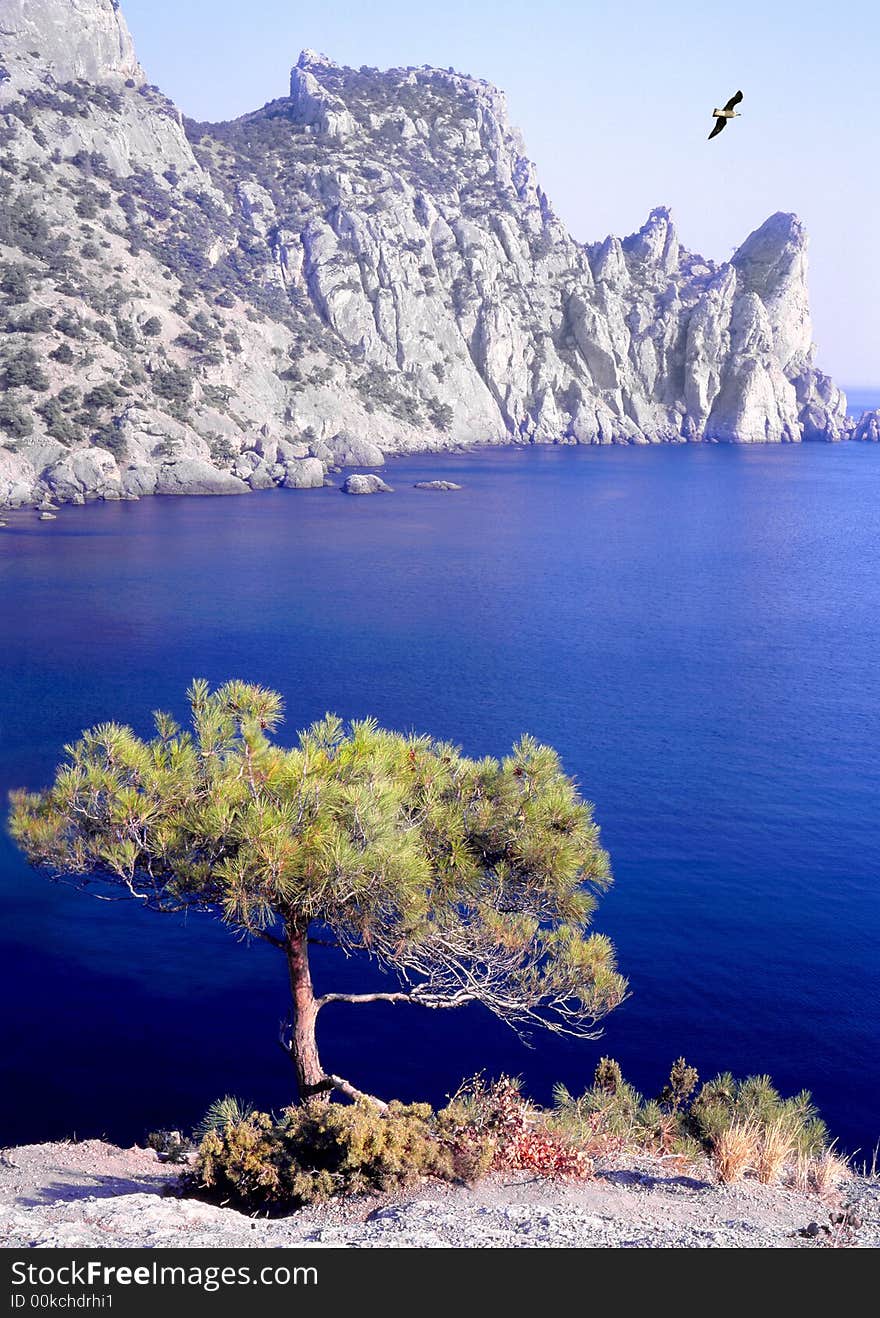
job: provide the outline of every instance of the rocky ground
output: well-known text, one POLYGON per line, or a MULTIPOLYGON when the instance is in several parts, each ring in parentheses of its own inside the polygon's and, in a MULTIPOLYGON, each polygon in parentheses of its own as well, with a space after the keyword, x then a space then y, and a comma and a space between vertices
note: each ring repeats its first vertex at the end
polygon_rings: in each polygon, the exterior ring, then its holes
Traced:
POLYGON ((339 1246, 358 1248, 417 1247, 810 1248, 821 1247, 876 1247, 880 1242, 880 1180, 853 1177, 827 1202, 793 1191, 745 1181, 726 1187, 716 1185, 705 1167, 687 1168, 659 1159, 626 1160, 601 1167, 595 1180, 587 1183, 552 1182, 520 1173, 492 1176, 473 1189, 428 1182, 410 1193, 343 1200, 274 1220, 254 1220, 232 1210, 177 1196, 177 1167, 161 1163, 151 1150, 118 1148, 98 1141, 24 1146, 4 1151, 0 1158, 0 1239, 6 1247, 230 1247, 339 1246), (849 1221, 835 1224, 843 1209, 849 1221))

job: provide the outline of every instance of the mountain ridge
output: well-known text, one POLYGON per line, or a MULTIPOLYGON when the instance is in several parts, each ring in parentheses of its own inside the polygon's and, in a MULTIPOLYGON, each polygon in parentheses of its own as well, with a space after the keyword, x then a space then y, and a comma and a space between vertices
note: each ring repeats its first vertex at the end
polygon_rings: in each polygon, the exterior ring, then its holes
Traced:
POLYGON ((751 234, 727 263, 706 260, 683 247, 667 207, 657 207, 635 234, 576 243, 555 215, 498 88, 448 69, 347 69, 315 51, 303 51, 291 73, 290 94, 225 124, 190 121, 145 78, 116 0, 5 0, 0 27, 0 291, 4 325, 0 411, 0 505, 133 497, 154 493, 236 493, 273 486, 314 487, 341 465, 374 466, 388 453, 495 443, 793 442, 850 437, 842 392, 815 366, 807 286, 806 233, 797 217, 779 211, 751 234))

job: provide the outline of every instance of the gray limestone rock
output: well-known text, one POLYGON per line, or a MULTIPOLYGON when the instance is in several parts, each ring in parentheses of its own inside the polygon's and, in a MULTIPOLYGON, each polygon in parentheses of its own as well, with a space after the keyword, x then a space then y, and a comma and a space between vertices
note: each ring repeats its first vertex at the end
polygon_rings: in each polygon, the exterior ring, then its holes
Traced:
POLYGON ((327 442, 334 463, 343 466, 381 466, 385 460, 382 450, 375 444, 368 440, 359 438, 343 430, 327 442))
POLYGON ((76 494, 91 498, 118 499, 122 492, 119 469, 112 454, 98 446, 75 452, 55 463, 44 473, 43 480, 52 496, 62 501, 72 501, 76 494))
POLYGON ((863 413, 855 427, 853 438, 860 441, 873 442, 880 442, 880 409, 874 409, 863 413))
POLYGON ((366 495, 378 493, 390 493, 394 490, 376 474, 352 474, 345 480, 340 488, 343 493, 351 495, 366 495))
POLYGON ((318 458, 308 457, 292 459, 285 464, 285 475, 282 484, 289 489, 309 489, 323 487, 324 479, 324 467, 318 458))
POLYGON ((233 495, 247 492, 248 486, 244 481, 230 474, 218 470, 206 460, 197 458, 186 458, 163 465, 159 470, 154 493, 164 495, 233 495))
POLYGON ((117 0, 3 0, 0 28, 3 36, 3 55, 8 64, 11 55, 39 51, 39 62, 59 84, 80 78, 92 83, 105 83, 113 79, 132 78, 142 83, 145 77, 137 61, 131 36, 117 0))
POLYGON ((275 473, 275 465, 263 462, 242 477, 248 484, 252 490, 260 490, 273 488, 279 483, 275 473))

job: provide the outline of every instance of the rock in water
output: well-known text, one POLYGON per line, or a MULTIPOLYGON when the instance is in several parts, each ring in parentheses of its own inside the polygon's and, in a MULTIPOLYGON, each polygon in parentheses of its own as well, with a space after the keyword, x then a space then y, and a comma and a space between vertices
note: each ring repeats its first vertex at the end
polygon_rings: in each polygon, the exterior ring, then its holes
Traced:
POLYGON ((880 442, 880 408, 863 412, 855 428, 853 439, 869 442, 880 442))
POLYGON ((383 492, 388 494, 394 490, 375 474, 353 474, 346 479, 340 488, 343 493, 351 495, 368 495, 383 492))
POLYGON ((453 482, 442 480, 416 482, 413 488, 421 490, 438 491, 454 491, 462 489, 461 485, 453 482))
MULTIPOLYGON (((377 467, 387 454, 491 443, 791 442, 849 436, 843 394, 813 365, 804 230, 794 215, 774 214, 722 265, 688 252, 662 206, 632 235, 583 246, 556 218, 498 90, 481 80, 438 69, 353 70, 305 50, 292 71, 289 94, 226 125, 189 122, 143 75, 117 0, 2 0, 0 102, 8 192, 0 200, 9 311, 3 356, 21 382, 7 401, 0 441, 0 506, 31 506, 45 494, 72 503, 162 493, 227 493, 272 487, 313 488, 336 466, 377 467), (62 270, 57 255, 71 238, 76 270, 62 270)), ((868 421, 859 433, 875 439, 877 426, 868 421)))

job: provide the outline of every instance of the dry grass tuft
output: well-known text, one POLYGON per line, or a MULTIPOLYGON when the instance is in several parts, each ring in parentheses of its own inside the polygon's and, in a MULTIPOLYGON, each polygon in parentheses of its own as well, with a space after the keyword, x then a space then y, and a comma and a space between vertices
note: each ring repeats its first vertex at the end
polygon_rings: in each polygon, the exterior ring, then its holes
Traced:
POLYGON ((852 1173, 845 1158, 835 1153, 832 1147, 813 1157, 800 1152, 791 1171, 790 1184, 796 1189, 804 1193, 816 1194, 822 1200, 833 1198, 842 1182, 852 1173))
POLYGON ((758 1136, 755 1163, 755 1171, 758 1181, 766 1185, 775 1184, 781 1179, 786 1166, 791 1159, 796 1147, 794 1134, 790 1121, 783 1116, 779 1116, 763 1127, 758 1136))
POLYGON ((759 1132, 752 1121, 734 1121, 719 1133, 713 1142, 712 1151, 712 1162, 719 1180, 722 1184, 728 1184, 741 1179, 756 1164, 759 1139, 759 1132))
POLYGON ((835 1153, 831 1148, 812 1160, 812 1187, 815 1193, 821 1198, 828 1198, 835 1194, 841 1184, 849 1174, 849 1168, 845 1159, 835 1153))

